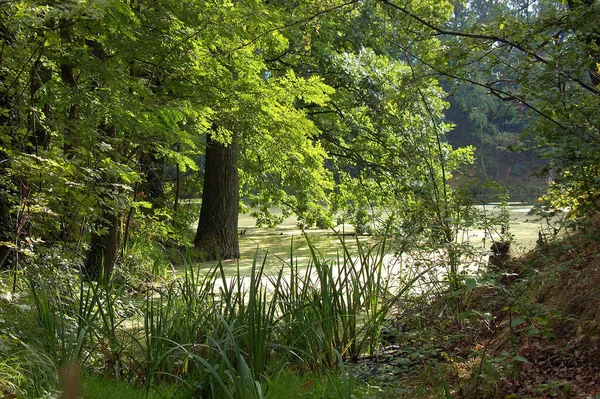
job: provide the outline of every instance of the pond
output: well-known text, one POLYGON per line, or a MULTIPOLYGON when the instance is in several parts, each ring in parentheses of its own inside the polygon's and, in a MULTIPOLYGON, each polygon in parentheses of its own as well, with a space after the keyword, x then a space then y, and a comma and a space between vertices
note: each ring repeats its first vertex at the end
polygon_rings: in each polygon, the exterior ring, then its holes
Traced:
MULTIPOLYGON (((240 215, 238 223, 240 232, 240 252, 241 256, 239 260, 228 260, 223 263, 228 274, 234 275, 239 264, 241 275, 248 275, 252 267, 253 260, 256 254, 261 260, 267 254, 267 270, 278 271, 284 261, 289 263, 291 252, 295 263, 302 267, 308 263, 310 256, 310 250, 295 217, 288 217, 279 225, 275 227, 256 227, 254 219, 246 215, 240 215)), ((506 208, 509 213, 510 221, 509 232, 514 235, 514 242, 512 248, 512 253, 521 253, 534 247, 538 238, 540 223, 533 221, 533 217, 528 214, 531 209, 531 205, 516 203, 510 203, 506 208)), ((342 249, 339 237, 332 230, 310 229, 305 231, 314 247, 327 259, 335 258, 342 249)), ((497 238, 497 234, 475 229, 466 231, 461 239, 467 240, 474 246, 489 249, 492 238, 497 238)), ((334 230, 345 233, 344 240, 350 251, 356 254, 357 242, 357 237, 353 235, 353 228, 349 225, 337 225, 334 230)), ((484 211, 490 215, 498 214, 499 210, 498 204, 478 205, 479 210, 484 211)), ((214 266, 214 262, 206 262, 199 265, 201 270, 207 270, 214 266)), ((366 243, 373 238, 368 236, 359 236, 358 240, 366 243)))

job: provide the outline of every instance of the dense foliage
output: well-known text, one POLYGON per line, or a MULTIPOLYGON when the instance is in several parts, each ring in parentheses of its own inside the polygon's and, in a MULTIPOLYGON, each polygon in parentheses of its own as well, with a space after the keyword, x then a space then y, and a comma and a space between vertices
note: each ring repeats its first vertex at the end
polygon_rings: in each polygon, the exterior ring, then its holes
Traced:
MULTIPOLYGON (((176 1, 112 0, 0 1, 0 282, 2 306, 19 321, 10 326, 0 312, 0 355, 7 355, 0 372, 17 376, 0 382, 0 394, 21 391, 39 396, 56 394, 58 372, 73 363, 148 386, 180 381, 192 395, 220 397, 261 397, 279 359, 309 370, 340 370, 335 397, 353 395, 345 365, 382 344, 382 326, 391 309, 408 312, 418 326, 422 317, 410 310, 411 290, 431 271, 435 294, 428 304, 442 298, 438 313, 456 330, 464 327, 468 302, 481 280, 463 273, 487 255, 460 239, 461 229, 480 228, 503 240, 510 238, 506 212, 495 219, 474 210, 474 188, 460 186, 475 173, 462 174, 478 155, 468 141, 453 149, 446 136, 454 127, 448 120, 468 121, 470 139, 486 148, 498 165, 507 159, 494 148, 534 151, 543 160, 537 173, 551 184, 540 202, 552 209, 568 208, 573 219, 596 213, 600 205, 599 153, 600 3, 594 0, 462 0, 300 0, 176 1), (240 211, 250 213, 259 225, 274 226, 293 213, 302 228, 352 223, 356 235, 376 235, 382 246, 358 246, 359 254, 351 254, 344 241, 337 261, 323 260, 312 245, 305 275, 300 273, 292 252, 277 276, 266 276, 255 258, 249 282, 239 273, 231 280, 220 264, 200 277, 194 264, 198 259, 239 258, 237 218, 240 211), (388 280, 382 269, 386 254, 393 252, 401 264, 409 252, 414 274, 388 280), (174 281, 145 285, 172 266, 184 264, 174 281), (26 348, 28 371, 21 367, 15 346, 26 348), (450 109, 446 91, 463 110, 461 115, 450 109)), ((508 165, 509 175, 524 176, 516 165, 508 165)), ((485 158, 476 160, 487 176, 485 158)))
MULTIPOLYGON (((596 110, 598 105, 599 63, 598 47, 600 40, 597 29, 600 12, 596 1, 515 1, 471 1, 457 4, 455 17, 452 24, 439 24, 424 17, 411 7, 399 2, 383 1, 403 16, 409 16, 427 27, 431 36, 444 38, 446 61, 444 65, 432 63, 405 43, 400 45, 437 73, 457 81, 481 88, 503 102, 510 104, 524 114, 536 117, 529 127, 528 142, 548 164, 540 173, 549 177, 552 183, 548 200, 554 207, 568 207, 580 215, 598 210, 598 116, 596 110)), ((512 143, 516 149, 524 145, 512 143)))
MULTIPOLYGON (((228 182, 251 206, 259 224, 272 224, 280 220, 268 211, 272 206, 284 207, 284 216, 292 211, 306 225, 329 226, 338 211, 361 231, 372 229, 396 217, 416 227, 427 228, 429 217, 413 217, 434 211, 438 225, 446 219, 439 205, 446 201, 449 172, 469 159, 469 151, 456 153, 442 139, 449 126, 443 122, 443 95, 434 79, 426 78, 407 56, 394 52, 378 35, 389 31, 395 40, 408 40, 417 34, 396 28, 378 2, 282 5, 251 2, 207 4, 195 2, 147 4, 97 1, 53 4, 9 2, 3 4, 2 83, 2 229, 5 266, 18 263, 18 253, 57 243, 83 254, 84 272, 94 280, 110 274, 118 252, 124 252, 136 236, 185 241, 187 233, 180 206, 181 194, 200 196, 202 154, 218 145, 230 148, 239 175, 217 175, 217 182, 228 182)), ((215 206, 202 211, 213 216, 201 219, 195 245, 214 253, 220 244, 218 233, 201 235, 203 220, 221 219, 215 206), (203 245, 202 240, 216 239, 216 245, 203 245)), ((418 44, 431 60, 441 51, 438 40, 428 39, 418 44)), ((449 7, 427 11, 427 16, 439 20, 448 15, 449 7)), ((236 232, 236 224, 222 221, 211 228, 236 232)), ((419 24, 407 17, 402 22, 419 29, 419 24)), ((223 212, 237 213, 236 207, 229 204, 223 212)), ((211 201, 228 205, 227 197, 211 201)))

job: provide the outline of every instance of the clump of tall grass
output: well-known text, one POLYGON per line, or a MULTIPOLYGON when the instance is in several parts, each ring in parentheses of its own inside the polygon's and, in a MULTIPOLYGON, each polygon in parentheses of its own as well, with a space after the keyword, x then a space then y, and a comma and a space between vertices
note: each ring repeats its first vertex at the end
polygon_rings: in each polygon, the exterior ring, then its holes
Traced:
POLYGON ((388 279, 384 278, 384 265, 385 245, 381 244, 369 246, 357 241, 358 254, 351 254, 344 239, 340 237, 343 252, 333 259, 324 259, 307 239, 311 257, 306 269, 302 273, 292 256, 287 266, 289 270, 289 279, 282 280, 282 285, 279 290, 281 299, 278 303, 281 320, 279 324, 281 344, 293 349, 294 353, 306 363, 313 366, 323 364, 333 368, 338 362, 338 358, 356 360, 361 353, 374 350, 379 341, 379 327, 390 307, 383 299, 388 295, 388 279))
POLYGON ((26 383, 26 376, 21 365, 23 360, 14 355, 0 360, 0 393, 9 395, 13 395, 20 390, 20 386, 26 383))
POLYGON ((340 397, 350 397, 352 384, 343 363, 357 360, 362 354, 374 351, 380 343, 380 328, 393 303, 408 291, 413 280, 391 290, 384 260, 386 253, 385 243, 367 244, 357 241, 357 253, 352 253, 343 238, 339 237, 343 249, 332 259, 324 259, 306 237, 311 256, 305 268, 301 268, 291 250, 289 259, 273 275, 266 272, 267 257, 255 256, 249 276, 242 276, 238 266, 236 275, 228 278, 223 263, 219 262, 208 272, 200 273, 188 257, 180 273, 168 284, 145 293, 137 302, 138 314, 124 317, 120 298, 126 295, 127 291, 112 284, 79 283, 79 301, 72 310, 51 301, 48 293, 52 288, 40 283, 31 284, 37 319, 43 338, 37 348, 29 347, 41 360, 45 356, 52 369, 59 371, 72 362, 119 378, 144 384, 149 388, 160 383, 179 383, 202 397, 225 398, 260 398, 264 396, 265 382, 284 363, 294 363, 306 369, 342 373, 340 397))

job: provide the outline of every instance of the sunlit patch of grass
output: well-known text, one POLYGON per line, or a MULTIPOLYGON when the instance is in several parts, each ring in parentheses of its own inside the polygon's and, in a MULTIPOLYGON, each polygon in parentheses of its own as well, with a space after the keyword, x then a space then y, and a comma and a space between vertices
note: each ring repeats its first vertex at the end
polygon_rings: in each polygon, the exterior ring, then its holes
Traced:
POLYGON ((26 378, 20 365, 20 360, 15 356, 11 356, 0 361, 0 395, 13 395, 20 392, 20 388, 25 382, 26 378))

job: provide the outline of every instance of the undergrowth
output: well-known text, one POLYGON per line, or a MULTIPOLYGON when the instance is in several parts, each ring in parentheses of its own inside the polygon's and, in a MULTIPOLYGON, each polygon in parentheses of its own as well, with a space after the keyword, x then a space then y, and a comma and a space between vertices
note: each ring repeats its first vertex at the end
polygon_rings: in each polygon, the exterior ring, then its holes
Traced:
MULTIPOLYGON (((83 282, 71 268, 68 276, 53 278, 38 272, 24 277, 28 282, 21 293, 4 300, 2 308, 14 315, 11 328, 1 338, 3 354, 9 355, 0 364, 0 375, 4 376, 0 387, 5 394, 26 397, 57 397, 61 389, 71 389, 61 381, 61 376, 75 363, 80 370, 131 384, 150 393, 156 386, 175 385, 189 397, 236 398, 262 398, 276 391, 283 367, 289 367, 321 380, 315 387, 318 396, 326 390, 331 397, 350 398, 355 390, 344 363, 376 349, 380 341, 380 325, 390 306, 384 299, 391 297, 383 272, 384 245, 358 245, 358 254, 351 254, 342 241, 344 251, 337 259, 325 260, 311 247, 312 256, 307 266, 300 268, 292 254, 275 275, 265 275, 266 258, 255 257, 249 277, 242 276, 239 269, 231 278, 220 261, 207 273, 200 274, 189 258, 174 279, 158 284, 141 285, 135 289, 116 280, 105 284, 83 282), (32 331, 29 336, 21 330, 32 331)), ((402 287, 392 296, 398 301, 407 291, 408 287, 402 287)), ((1 292, 12 296, 6 285, 1 292)), ((306 386, 298 391, 309 391, 306 386)))
MULTIPOLYGON (((598 261, 598 222, 592 222, 554 242, 542 242, 536 250, 519 258, 506 259, 488 268, 465 267, 458 275, 448 276, 444 257, 413 256, 414 269, 400 265, 401 275, 391 274, 385 265, 386 244, 371 245, 358 242, 358 253, 351 253, 341 237, 343 251, 334 259, 324 259, 309 242, 311 257, 307 264, 299 265, 292 252, 276 273, 266 273, 267 258, 255 256, 248 278, 238 269, 232 276, 220 261, 209 271, 200 273, 189 256, 174 277, 146 283, 144 279, 116 280, 104 285, 81 281, 74 268, 61 265, 23 275, 28 284, 14 294, 6 278, 1 280, 0 389, 5 397, 59 397, 61 390, 81 389, 86 397, 118 397, 217 398, 276 398, 280 397, 363 398, 409 397, 414 398, 573 397, 596 390, 593 380, 600 369, 598 344, 600 267, 598 261), (79 374, 69 386, 66 372, 75 364, 79 374)), ((460 249, 462 263, 469 266, 484 255, 466 245, 460 249)))
POLYGON ((441 297, 425 301, 421 311, 415 313, 413 305, 405 312, 420 321, 408 324, 407 329, 396 342, 415 340, 420 348, 432 348, 436 354, 422 357, 420 364, 411 369, 417 376, 410 389, 414 392, 437 373, 431 364, 438 361, 452 397, 469 398, 496 398, 597 397, 600 392, 597 378, 600 373, 600 257, 600 225, 597 218, 593 218, 574 229, 567 230, 558 238, 541 241, 536 249, 518 258, 507 259, 500 267, 491 267, 472 281, 466 281, 462 312, 458 314, 458 324, 443 311, 448 307, 446 301, 441 297), (422 342, 429 336, 430 342, 422 342))

